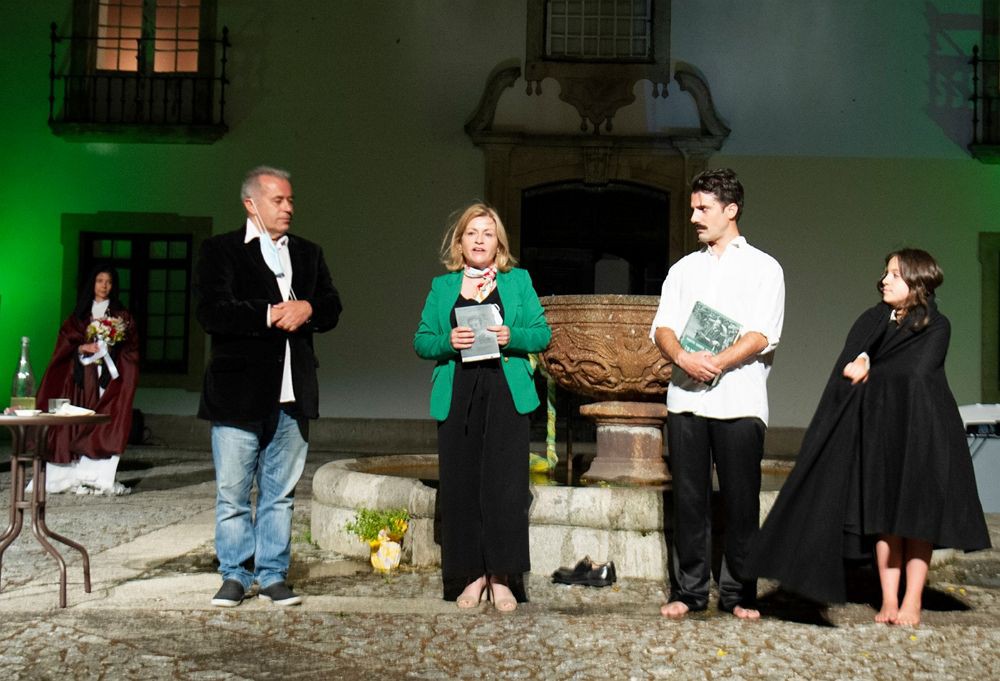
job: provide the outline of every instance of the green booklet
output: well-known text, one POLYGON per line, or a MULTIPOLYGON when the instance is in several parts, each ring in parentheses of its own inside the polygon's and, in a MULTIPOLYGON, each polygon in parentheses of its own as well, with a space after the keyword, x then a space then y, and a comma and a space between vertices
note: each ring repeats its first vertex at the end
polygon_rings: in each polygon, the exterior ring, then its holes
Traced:
MULTIPOLYGON (((698 300, 685 326, 679 341, 682 347, 689 352, 707 351, 715 355, 732 345, 740 335, 741 324, 698 300)), ((721 373, 712 381, 711 386, 717 385, 721 373)))

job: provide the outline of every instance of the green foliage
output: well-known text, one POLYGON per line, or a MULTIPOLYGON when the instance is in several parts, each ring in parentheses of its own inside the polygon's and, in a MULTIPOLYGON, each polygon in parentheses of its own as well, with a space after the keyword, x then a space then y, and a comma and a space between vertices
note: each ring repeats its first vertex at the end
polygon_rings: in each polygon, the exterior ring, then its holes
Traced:
POLYGON ((307 528, 302 531, 298 533, 293 536, 293 543, 303 543, 313 545, 317 545, 312 536, 310 528, 307 528))
POLYGON ((356 511, 354 520, 347 523, 344 528, 350 533, 354 534, 364 541, 371 542, 376 540, 380 531, 385 528, 390 535, 401 536, 407 528, 410 517, 408 511, 404 508, 400 508, 380 510, 361 507, 356 511))

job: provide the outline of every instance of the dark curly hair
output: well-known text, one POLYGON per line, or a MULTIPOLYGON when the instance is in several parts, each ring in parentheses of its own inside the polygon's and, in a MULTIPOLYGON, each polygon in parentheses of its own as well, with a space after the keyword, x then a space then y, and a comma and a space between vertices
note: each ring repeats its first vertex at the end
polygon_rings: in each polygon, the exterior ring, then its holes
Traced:
POLYGON ((744 202, 744 190, 734 171, 728 168, 720 168, 706 170, 700 173, 692 180, 691 193, 703 193, 712 194, 724 207, 730 204, 736 204, 738 209, 735 218, 738 221, 742 214, 744 202))

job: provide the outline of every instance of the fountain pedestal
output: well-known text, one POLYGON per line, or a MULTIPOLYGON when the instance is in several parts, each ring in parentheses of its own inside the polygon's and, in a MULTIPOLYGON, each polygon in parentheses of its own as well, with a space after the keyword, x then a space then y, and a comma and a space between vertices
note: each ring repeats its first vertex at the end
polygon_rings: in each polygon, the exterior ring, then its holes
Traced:
POLYGON ((597 427, 597 455, 583 478, 589 480, 625 483, 660 484, 669 480, 670 476, 663 457, 663 427, 668 412, 664 404, 645 402, 605 401, 580 406, 580 413, 594 421, 597 427))

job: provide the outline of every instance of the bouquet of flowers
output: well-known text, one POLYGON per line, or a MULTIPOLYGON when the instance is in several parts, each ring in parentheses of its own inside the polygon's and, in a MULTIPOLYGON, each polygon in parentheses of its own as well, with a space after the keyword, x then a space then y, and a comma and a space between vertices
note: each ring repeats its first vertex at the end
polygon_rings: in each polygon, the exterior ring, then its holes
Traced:
POLYGON ((103 317, 91 321, 84 332, 87 342, 97 342, 99 349, 97 353, 85 357, 81 356, 80 361, 85 365, 92 363, 99 365, 106 365, 112 379, 118 378, 118 371, 111 357, 109 349, 125 338, 127 327, 126 321, 118 317, 103 317))
POLYGON ((118 317, 105 317, 92 320, 86 329, 85 335, 87 342, 102 341, 109 347, 113 346, 125 338, 127 329, 127 325, 125 321, 118 317))
POLYGON ((410 519, 408 511, 404 508, 383 510, 360 508, 356 511, 355 519, 344 526, 347 531, 356 535, 359 539, 368 543, 370 548, 370 562, 376 571, 386 575, 399 565, 402 555, 402 541, 410 519))
POLYGON ((408 511, 404 508, 398 508, 383 510, 363 508, 357 509, 354 520, 346 524, 345 528, 348 532, 356 535, 361 541, 367 542, 375 549, 381 540, 379 536, 381 530, 385 530, 388 538, 394 541, 400 541, 408 528, 410 517, 408 511))

